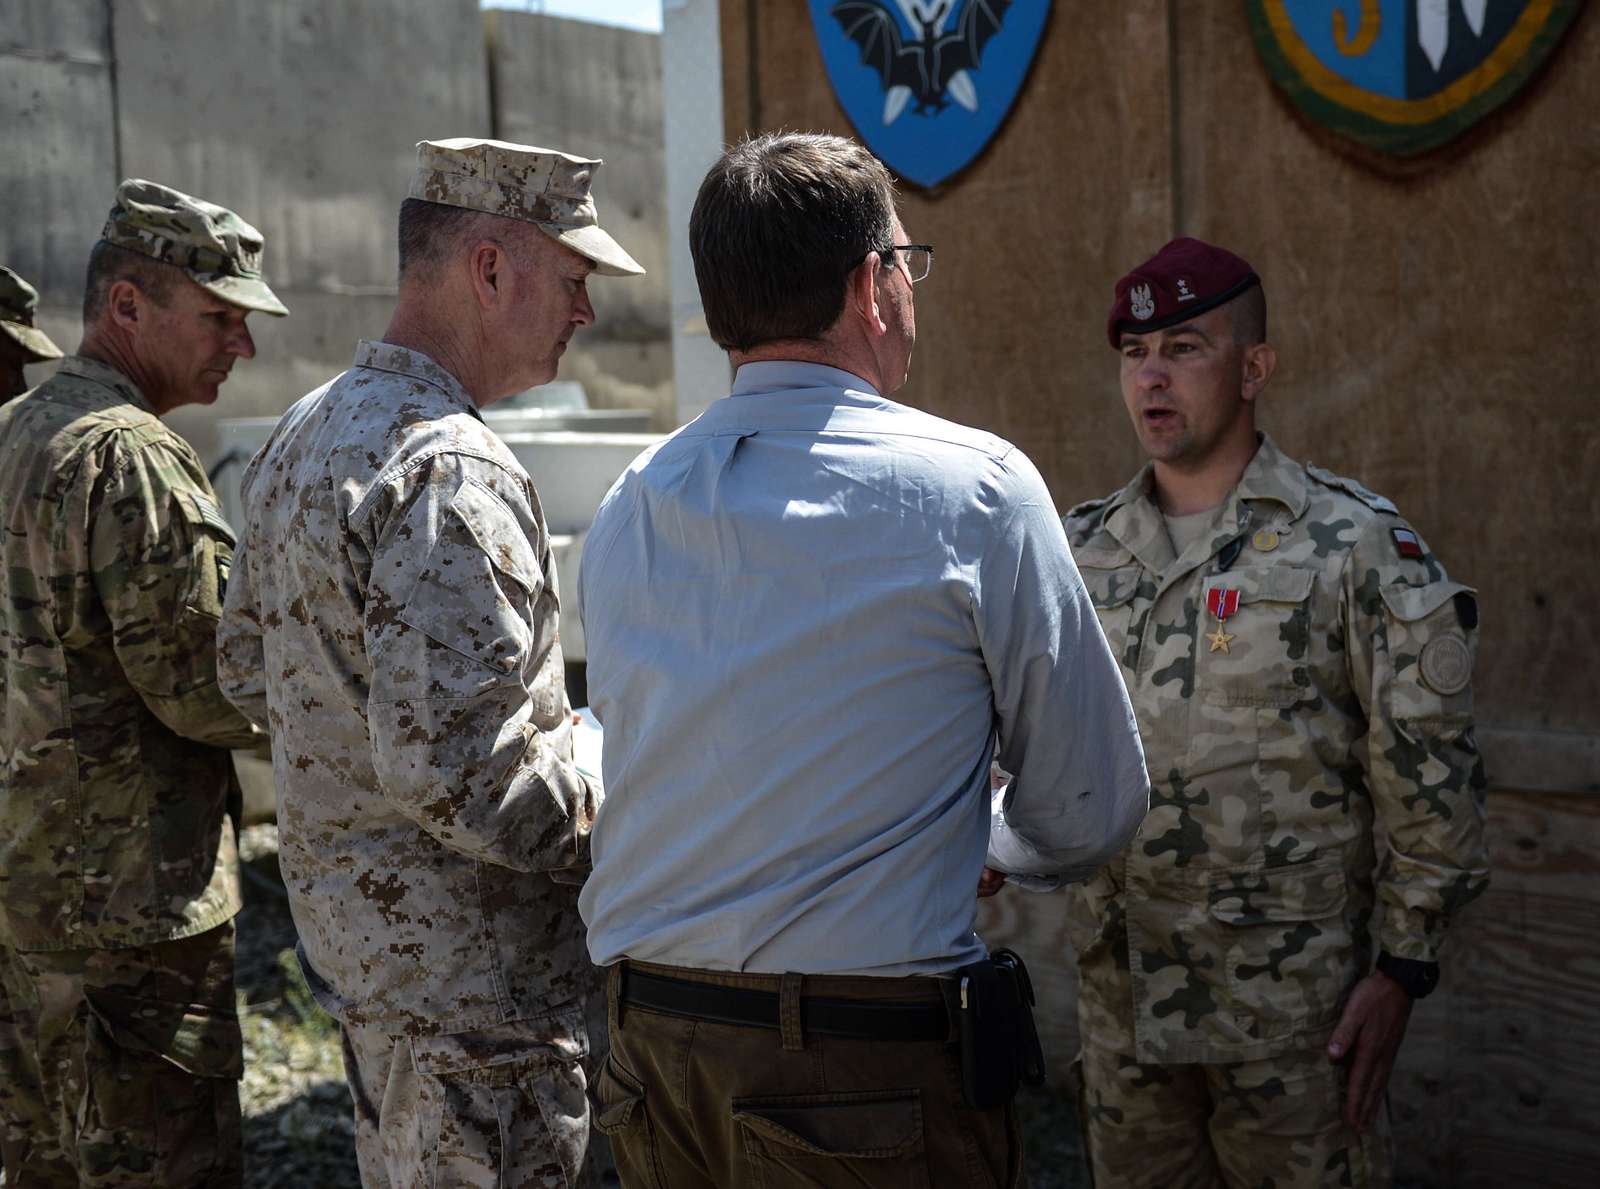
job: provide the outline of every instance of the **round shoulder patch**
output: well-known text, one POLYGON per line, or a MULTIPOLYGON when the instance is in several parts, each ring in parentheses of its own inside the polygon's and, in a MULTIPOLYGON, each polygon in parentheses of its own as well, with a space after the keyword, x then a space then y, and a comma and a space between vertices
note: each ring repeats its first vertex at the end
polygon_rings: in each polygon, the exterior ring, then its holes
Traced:
POLYGON ((1467 687, 1471 677, 1472 663, 1471 653, 1465 641, 1455 635, 1445 635, 1432 640, 1422 648, 1418 663, 1423 681, 1434 691, 1445 696, 1457 694, 1467 687))

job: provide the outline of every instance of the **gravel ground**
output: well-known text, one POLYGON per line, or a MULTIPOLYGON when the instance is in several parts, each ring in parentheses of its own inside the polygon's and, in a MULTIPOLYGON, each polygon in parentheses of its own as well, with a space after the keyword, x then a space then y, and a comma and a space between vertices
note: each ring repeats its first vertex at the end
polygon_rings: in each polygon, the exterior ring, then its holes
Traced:
POLYGON ((244 1042, 245 1075, 241 1084, 246 1189, 358 1189, 350 1099, 344 1078, 336 1024, 311 1000, 294 957, 295 931, 278 873, 276 827, 267 825, 246 828, 241 837, 245 906, 238 919, 237 981, 244 1042))

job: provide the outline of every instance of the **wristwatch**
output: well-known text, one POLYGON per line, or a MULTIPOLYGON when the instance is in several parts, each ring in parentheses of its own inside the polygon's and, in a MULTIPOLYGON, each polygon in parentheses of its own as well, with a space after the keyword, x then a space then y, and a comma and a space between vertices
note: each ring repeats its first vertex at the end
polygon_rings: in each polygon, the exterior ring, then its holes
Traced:
POLYGON ((1440 968, 1437 962, 1397 958, 1385 951, 1380 951, 1376 963, 1376 969, 1399 984, 1411 999, 1415 1000, 1427 997, 1436 987, 1440 977, 1440 968))

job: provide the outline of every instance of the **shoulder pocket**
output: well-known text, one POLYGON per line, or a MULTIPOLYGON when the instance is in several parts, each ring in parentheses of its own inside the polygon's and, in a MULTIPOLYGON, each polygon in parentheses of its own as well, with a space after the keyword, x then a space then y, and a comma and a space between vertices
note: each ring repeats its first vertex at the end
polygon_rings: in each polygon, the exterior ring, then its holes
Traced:
POLYGON ((1477 614, 1474 589, 1461 583, 1442 581, 1420 586, 1399 582, 1380 587, 1380 595, 1389 617, 1387 645, 1394 676, 1388 699, 1395 718, 1409 720, 1462 720, 1470 711, 1470 684, 1474 661, 1474 645, 1477 614))
POLYGON ((1460 593, 1475 598, 1477 590, 1464 584, 1447 581, 1442 581, 1421 586, 1398 582, 1380 588, 1380 594, 1387 609, 1395 618, 1408 622, 1417 621, 1433 613, 1460 593))
POLYGON ((484 484, 470 478, 461 485, 446 510, 423 567, 398 619, 438 644, 504 674, 515 673, 532 647, 532 608, 544 585, 531 542, 512 510, 484 484))
POLYGON ((220 619, 236 538, 234 533, 215 501, 201 491, 191 489, 174 492, 172 497, 187 528, 190 543, 189 576, 184 589, 180 612, 200 615, 212 621, 220 619))
POLYGON ((536 593, 542 584, 542 577, 528 537, 515 515, 502 499, 479 480, 469 479, 462 484, 450 506, 450 511, 475 541, 496 570, 515 581, 528 593, 536 593))

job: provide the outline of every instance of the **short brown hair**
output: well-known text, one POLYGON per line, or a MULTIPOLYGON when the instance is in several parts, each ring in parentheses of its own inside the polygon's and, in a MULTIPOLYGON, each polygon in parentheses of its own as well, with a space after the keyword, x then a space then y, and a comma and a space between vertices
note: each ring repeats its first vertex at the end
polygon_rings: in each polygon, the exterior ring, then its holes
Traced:
POLYGON ((99 319, 106 306, 111 286, 119 280, 127 280, 136 286, 152 304, 165 307, 182 273, 178 267, 102 240, 92 249, 88 263, 82 311, 82 320, 86 328, 99 319))
POLYGON ((1228 303, 1228 307, 1235 341, 1243 347, 1265 342, 1267 329, 1267 307, 1263 284, 1257 283, 1228 303))
POLYGON ((778 133, 750 138, 728 150, 711 169, 700 187, 690 221, 690 243, 696 277, 710 335, 725 350, 747 351, 768 341, 817 339, 835 323, 844 307, 846 277, 868 254, 891 249, 896 218, 893 184, 886 167, 853 140, 824 134, 778 133))

